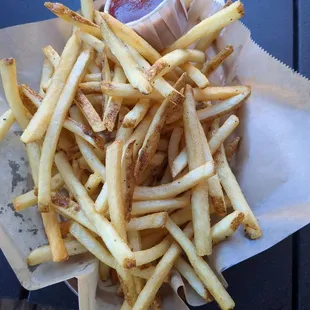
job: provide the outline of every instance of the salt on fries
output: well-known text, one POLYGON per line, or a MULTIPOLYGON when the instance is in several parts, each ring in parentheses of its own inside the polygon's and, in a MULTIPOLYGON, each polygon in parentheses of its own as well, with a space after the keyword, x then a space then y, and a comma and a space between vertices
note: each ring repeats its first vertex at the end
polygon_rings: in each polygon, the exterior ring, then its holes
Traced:
POLYGON ((17 197, 12 201, 17 212, 38 204, 49 244, 34 250, 27 257, 28 264, 32 266, 50 261, 58 262, 88 251, 100 261, 100 279, 105 282, 110 275, 118 276, 124 301, 121 309, 160 309, 159 289, 164 282, 168 282, 172 268, 176 269, 202 298, 208 302, 214 299, 222 309, 233 309, 234 302, 202 256, 211 254, 214 246, 230 237, 242 224, 250 238, 255 239, 261 236, 259 224, 245 199, 229 165, 230 160, 241 141, 240 137, 231 140, 225 148, 224 144, 240 122, 234 113, 251 94, 251 87, 242 85, 232 86, 210 85, 208 78, 234 51, 233 46, 226 46, 213 58, 206 61, 205 52, 223 28, 243 16, 243 7, 240 1, 229 2, 218 12, 200 22, 170 46, 160 53, 130 28, 108 14, 95 11, 92 0, 81 0, 81 15, 58 3, 45 3, 46 7, 76 28, 60 55, 50 46, 43 47, 44 59, 38 94, 27 85, 18 85, 15 60, 10 58, 0 61, 2 81, 9 108, 0 118, 0 140, 4 139, 15 120, 23 131, 21 139, 25 144, 35 188, 17 197), (214 225, 212 216, 215 212, 221 219, 214 225), (193 50, 187 48, 195 42, 193 50))

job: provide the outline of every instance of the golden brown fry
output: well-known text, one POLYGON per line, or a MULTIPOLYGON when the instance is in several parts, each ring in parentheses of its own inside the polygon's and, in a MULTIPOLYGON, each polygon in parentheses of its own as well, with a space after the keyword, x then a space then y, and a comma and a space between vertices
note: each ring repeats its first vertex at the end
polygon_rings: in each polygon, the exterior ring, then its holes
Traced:
POLYGON ((188 190, 200 183, 202 180, 207 179, 213 175, 214 175, 214 166, 213 162, 209 162, 191 171, 180 178, 175 180, 171 183, 165 184, 159 186, 149 187, 139 186, 135 188, 133 199, 136 200, 153 200, 173 198, 179 194, 188 190))
MULTIPOLYGON (((120 39, 116 37, 114 33, 110 29, 105 20, 101 19, 100 23, 100 27, 102 35, 106 43, 120 63, 122 67, 127 78, 133 87, 138 89, 142 94, 148 94, 152 91, 152 87, 147 80, 137 64, 132 57, 120 39)), ((100 16, 100 13, 96 12, 99 16, 100 16)))
POLYGON ((41 77, 40 84, 40 90, 39 92, 40 96, 44 96, 45 94, 44 90, 43 89, 43 85, 45 85, 46 84, 48 80, 50 80, 53 74, 54 70, 52 65, 50 61, 46 58, 45 57, 43 64, 41 77))
POLYGON ((104 130, 104 125, 103 127, 102 121, 100 117, 92 105, 82 91, 78 89, 75 98, 75 102, 83 114, 86 119, 93 130, 95 132, 99 132, 104 130))
POLYGON ((135 140, 132 140, 128 145, 124 146, 122 162, 123 185, 124 196, 125 206, 125 217, 128 223, 131 217, 132 203, 132 199, 135 185, 134 174, 134 162, 133 151, 135 140))
POLYGON ((163 76, 170 71, 171 71, 176 67, 187 62, 205 62, 205 54, 202 52, 194 50, 183 50, 179 49, 171 52, 162 57, 158 60, 146 71, 146 75, 149 81, 153 81, 157 78, 163 76))
POLYGON ((74 175, 71 167, 63 152, 59 152, 55 157, 55 160, 57 167, 61 173, 66 185, 74 196, 84 212, 92 223, 93 223, 100 236, 104 242, 111 253, 121 266, 123 266, 127 268, 131 268, 135 266, 135 259, 133 254, 127 245, 119 235, 107 219, 103 216, 99 214, 95 211, 95 207, 93 201, 91 200, 82 184, 76 179, 74 175))
MULTIPOLYGON (((110 97, 107 102, 104 113, 103 120, 104 127, 108 129, 110 132, 114 129, 116 121, 118 115, 122 104, 123 98, 121 97, 110 97)), ((116 66, 114 70, 113 82, 120 83, 124 83, 126 82, 126 78, 125 74, 123 70, 120 66, 116 66)))
POLYGON ((244 11, 242 3, 240 1, 236 1, 236 2, 211 16, 205 19, 195 26, 184 35, 171 45, 162 52, 166 54, 176 49, 181 49, 185 48, 189 46, 196 41, 204 37, 216 32, 221 29, 239 19, 244 15, 244 11))
MULTIPOLYGON (((165 123, 167 110, 170 104, 170 100, 168 96, 163 102, 158 109, 151 123, 142 146, 138 153, 138 157, 135 168, 135 179, 138 180, 141 174, 147 167, 150 162, 156 151, 157 147, 160 137, 161 130, 165 123)), ((178 91, 184 87, 185 80, 185 75, 182 75, 176 83, 175 82, 174 88, 178 91)))
POLYGON ((57 144, 60 133, 67 114, 72 103, 79 83, 86 71, 87 66, 92 56, 90 51, 86 50, 81 53, 76 62, 70 74, 57 103, 49 123, 44 140, 40 162, 39 180, 38 189, 38 204, 40 212, 45 212, 48 210, 51 199, 51 191, 50 182, 54 155, 56 151, 57 144))
POLYGON ((83 31, 87 32, 99 38, 101 38, 101 33, 99 27, 95 24, 94 23, 75 12, 71 10, 67 7, 59 3, 55 3, 45 2, 45 6, 53 13, 59 17, 79 28, 83 31))
POLYGON ((83 82, 85 83, 80 83, 79 87, 81 91, 85 94, 101 93, 101 86, 100 82, 83 82))
MULTIPOLYGON (((175 224, 171 220, 167 222, 166 228, 169 232, 182 248, 186 254, 191 264, 195 270, 198 276, 219 305, 221 309, 227 309, 225 310, 233 309, 235 305, 234 302, 221 283, 208 265, 202 257, 198 256, 193 245, 190 240, 182 230, 175 224)), ((187 227, 190 229, 190 223, 187 227)))
POLYGON ((125 242, 127 239, 126 228, 125 209, 125 205, 123 189, 122 182, 122 171, 121 164, 122 160, 123 142, 121 141, 116 141, 107 148, 106 163, 106 180, 108 188, 108 196, 109 212, 112 224, 115 228, 118 233, 125 242))
POLYGON ((52 78, 52 81, 42 102, 37 112, 31 120, 20 139, 25 143, 33 141, 37 141, 43 137, 49 124, 49 122, 52 116, 58 100, 64 87, 66 81, 74 65, 79 53, 80 45, 79 39, 74 35, 68 40, 61 57, 60 62, 52 78))
POLYGON ((168 218, 168 213, 164 212, 158 212, 160 213, 156 213, 136 218, 131 218, 131 219, 128 223, 126 228, 128 231, 139 230, 151 229, 158 228, 164 228, 167 220, 168 218))
POLYGON ((45 56, 50 62, 53 66, 55 70, 59 64, 60 60, 60 56, 59 55, 54 49, 52 46, 49 45, 43 48, 43 52, 45 55, 45 56))
POLYGON ((101 80, 101 73, 90 73, 84 76, 86 77, 83 78, 83 82, 100 82, 101 80))
POLYGON ((192 64, 191 63, 187 63, 180 66, 180 68, 186 72, 188 77, 200 88, 204 88, 210 84, 210 83, 206 76, 198 69, 192 64))
POLYGON ((187 207, 190 205, 190 197, 183 196, 185 197, 179 197, 171 199, 158 200, 144 201, 137 201, 133 203, 132 208, 132 215, 135 216, 142 215, 150 213, 165 211, 170 211, 176 209, 187 207))
POLYGON ((220 66, 225 60, 227 58, 233 53, 234 49, 232 45, 228 45, 225 47, 215 56, 208 62, 205 64, 201 71, 205 76, 208 76, 220 66))
POLYGON ((171 170, 171 168, 173 163, 179 152, 179 144, 183 134, 183 129, 179 127, 176 127, 172 132, 169 143, 168 150, 168 163, 171 170))
POLYGON ((135 106, 134 107, 125 117, 123 121, 123 127, 126 128, 135 128, 141 121, 144 117, 148 111, 150 104, 150 100, 148 99, 139 99, 135 106))
MULTIPOLYGON (((194 238, 196 250, 200 256, 209 255, 212 253, 212 243, 210 231, 211 228, 210 223, 208 196, 208 183, 206 179, 193 188, 191 201, 194 232, 194 238)), ((190 86, 187 85, 185 91, 185 98, 183 115, 184 129, 188 159, 189 170, 191 171, 205 163, 203 147, 201 138, 199 134, 200 130, 200 125, 195 108, 195 102, 193 96, 193 92, 190 86)))
POLYGON ((95 194, 94 193, 98 187, 102 180, 100 175, 96 173, 92 173, 89 177, 87 181, 84 186, 86 189, 89 195, 95 194))

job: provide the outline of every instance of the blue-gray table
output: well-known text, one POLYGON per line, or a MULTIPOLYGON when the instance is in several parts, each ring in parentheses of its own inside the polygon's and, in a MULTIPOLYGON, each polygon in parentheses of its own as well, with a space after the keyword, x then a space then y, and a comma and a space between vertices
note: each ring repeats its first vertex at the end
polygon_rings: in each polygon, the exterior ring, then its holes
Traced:
MULTIPOLYGON (((310 310, 310 225, 263 253, 225 271, 224 275, 230 285, 229 290, 236 302, 237 309, 252 310, 310 310)), ((310 78, 310 0, 244 0, 246 15, 243 21, 251 29, 254 40, 270 53, 286 64, 310 78)), ((62 283, 54 286, 30 293, 22 289, 5 259, 0 252, 0 298, 7 297, 17 299, 28 298, 30 303, 48 305, 65 309, 78 309, 77 297, 62 283)), ((51 18, 52 14, 43 6, 44 0, 17 0, 13 1, 1 1, 1 11, 0 28, 51 18)), ((62 0, 61 2, 73 9, 78 9, 79 0, 62 0)), ((215 304, 201 307, 206 310, 216 309, 215 304)))

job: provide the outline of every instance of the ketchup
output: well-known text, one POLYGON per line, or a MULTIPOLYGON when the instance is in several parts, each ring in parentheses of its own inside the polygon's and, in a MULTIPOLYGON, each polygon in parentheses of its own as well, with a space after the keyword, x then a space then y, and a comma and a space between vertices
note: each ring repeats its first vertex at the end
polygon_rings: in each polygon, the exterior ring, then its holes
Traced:
POLYGON ((161 0, 113 0, 109 9, 109 13, 113 16, 120 21, 124 23, 128 23, 139 19, 151 12, 163 1, 161 0))

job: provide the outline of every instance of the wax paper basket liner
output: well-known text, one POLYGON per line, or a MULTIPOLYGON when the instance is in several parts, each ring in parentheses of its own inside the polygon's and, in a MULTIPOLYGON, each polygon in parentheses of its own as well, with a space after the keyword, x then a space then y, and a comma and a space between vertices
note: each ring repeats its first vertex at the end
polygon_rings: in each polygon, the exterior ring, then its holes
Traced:
MULTIPOLYGON (((310 102, 309 81, 276 60, 252 41, 248 30, 238 21, 225 29, 217 40, 217 50, 231 43, 235 50, 218 77, 213 75, 212 79, 219 79, 221 83, 239 83, 251 85, 252 95, 240 111, 241 123, 237 133, 243 138, 234 170, 243 191, 251 207, 258 218, 263 231, 263 237, 255 241, 248 240, 241 229, 228 241, 216 246, 210 260, 219 272, 267 249, 310 222, 310 192, 307 187, 310 182, 310 102)), ((34 267, 27 266, 25 258, 31 250, 47 243, 40 217, 35 206, 20 213, 15 212, 12 205, 13 198, 31 188, 31 178, 23 145, 19 140, 21 132, 18 126, 14 124, 8 135, 0 145, 1 184, 0 189, 0 246, 21 283, 26 289, 34 290, 72 278, 78 278, 80 305, 83 310, 94 309, 96 305, 111 309, 118 309, 122 301, 115 295, 115 288, 106 283, 100 283, 96 292, 98 262, 90 255, 79 255, 59 264, 47 263, 34 267)), ((71 32, 71 26, 60 20, 51 20, 42 22, 18 26, 0 30, 0 40, 5 43, 0 46, 0 58, 13 57, 17 59, 18 76, 19 82, 28 84, 37 89, 39 82, 43 60, 42 47, 50 44, 60 53, 71 32)), ((186 309, 185 305, 175 292, 184 285, 180 277, 173 272, 171 284, 162 290, 164 310, 173 308, 186 309)), ((216 2, 206 1, 194 1, 188 16, 190 26, 221 6, 216 2)), ((196 305, 205 303, 186 285, 186 297, 189 304, 196 305)), ((0 93, 0 113, 8 109, 2 87, 0 93)))

